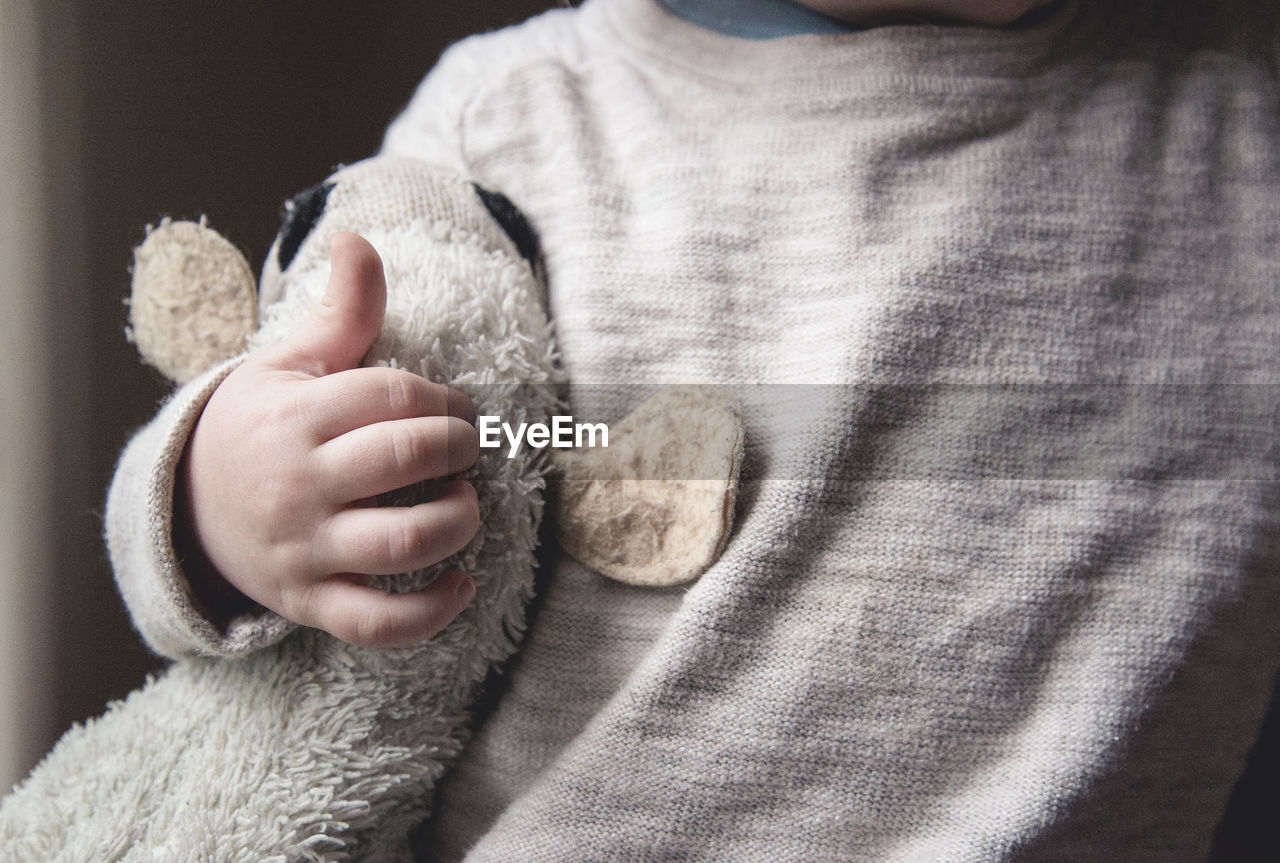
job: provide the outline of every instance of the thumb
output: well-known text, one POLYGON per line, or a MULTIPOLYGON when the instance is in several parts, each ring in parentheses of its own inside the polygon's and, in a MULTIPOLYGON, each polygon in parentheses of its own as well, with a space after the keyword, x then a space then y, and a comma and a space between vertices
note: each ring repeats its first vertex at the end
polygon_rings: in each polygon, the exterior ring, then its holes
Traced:
POLYGON ((310 372, 320 376, 357 367, 379 334, 382 326, 386 302, 386 286, 381 259, 368 241, 353 232, 338 232, 330 240, 331 271, 326 290, 319 304, 308 317, 280 346, 276 359, 278 365, 310 372))

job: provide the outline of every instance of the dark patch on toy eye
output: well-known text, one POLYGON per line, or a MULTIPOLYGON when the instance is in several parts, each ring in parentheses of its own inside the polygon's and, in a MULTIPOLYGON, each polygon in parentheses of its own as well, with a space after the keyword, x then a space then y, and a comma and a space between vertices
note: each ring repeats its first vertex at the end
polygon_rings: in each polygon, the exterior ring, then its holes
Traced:
POLYGON ((517 247, 518 251, 536 273, 540 251, 537 234, 522 213, 510 200, 500 193, 491 192, 473 183, 473 187, 491 215, 517 247))
POLYGON ((278 263, 281 271, 286 270, 294 258, 303 242, 323 213, 326 205, 327 197, 335 184, 325 183, 307 189, 299 193, 284 204, 283 223, 279 233, 279 241, 277 255, 278 263))

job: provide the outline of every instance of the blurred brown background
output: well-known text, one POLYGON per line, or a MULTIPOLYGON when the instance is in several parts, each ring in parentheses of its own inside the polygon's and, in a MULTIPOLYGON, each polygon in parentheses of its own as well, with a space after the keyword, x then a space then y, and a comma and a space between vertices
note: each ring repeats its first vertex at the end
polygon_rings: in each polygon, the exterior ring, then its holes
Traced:
POLYGON ((3 0, 0 9, 3 152, 0 191, 9 190, 0 225, 0 271, 9 275, 0 289, 0 415, 1 477, 0 638, 0 792, 22 777, 70 724, 96 715, 162 666, 132 632, 114 588, 100 537, 102 504, 115 459, 131 430, 146 421, 168 389, 158 375, 142 365, 123 335, 131 249, 160 217, 195 218, 203 214, 259 267, 277 227, 282 200, 325 177, 333 167, 374 153, 386 123, 397 113, 444 46, 470 33, 493 29, 555 5, 554 0, 500 0, 478 4, 417 2, 375 3, 310 0, 154 3, 130 0, 3 0))

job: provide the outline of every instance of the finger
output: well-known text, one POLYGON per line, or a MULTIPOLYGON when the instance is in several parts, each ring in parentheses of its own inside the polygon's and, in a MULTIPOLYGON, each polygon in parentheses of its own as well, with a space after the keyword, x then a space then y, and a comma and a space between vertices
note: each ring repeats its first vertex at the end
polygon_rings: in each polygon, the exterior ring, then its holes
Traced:
POLYGON ((426 479, 442 477, 462 471, 474 464, 479 452, 478 434, 473 426, 457 417, 447 416, 429 416, 383 422, 361 427, 326 442, 315 450, 321 485, 330 503, 341 505, 405 487, 426 479))
POLYGON ((394 647, 415 644, 438 633, 469 604, 475 593, 474 583, 466 573, 455 571, 443 575, 422 591, 400 594, 393 594, 341 578, 328 579, 313 589, 303 611, 303 623, 325 630, 340 639, 361 647, 394 647))
POLYGON ((310 316, 269 355, 269 362, 281 368, 295 369, 319 376, 357 367, 380 333, 385 312, 386 288, 381 260, 370 243, 356 234, 341 231, 332 237, 330 248, 331 271, 325 294, 310 316))
POLYGON ((314 413, 313 429, 321 440, 327 440, 362 426, 374 423, 414 417, 451 415, 471 423, 475 423, 476 411, 469 397, 460 390, 429 381, 421 376, 401 369, 377 367, 352 369, 323 377, 309 383, 306 398, 321 408, 314 413))
POLYGON ((475 491, 467 482, 456 480, 446 485, 436 500, 408 507, 361 507, 345 509, 332 515, 317 542, 315 564, 320 571, 374 574, 392 574, 416 570, 436 563, 464 548, 476 533, 479 525, 479 513, 475 491))

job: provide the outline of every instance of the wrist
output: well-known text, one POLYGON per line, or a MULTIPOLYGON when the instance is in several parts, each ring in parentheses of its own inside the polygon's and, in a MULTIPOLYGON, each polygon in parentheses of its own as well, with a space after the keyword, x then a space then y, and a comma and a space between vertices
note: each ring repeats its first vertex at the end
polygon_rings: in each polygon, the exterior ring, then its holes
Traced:
POLYGON ((178 467, 174 495, 172 530, 172 540, 177 559, 181 565, 190 591, 192 600, 198 611, 217 627, 224 630, 233 617, 257 609, 258 605, 223 576, 207 555, 199 539, 191 490, 189 452, 184 452, 178 467))

